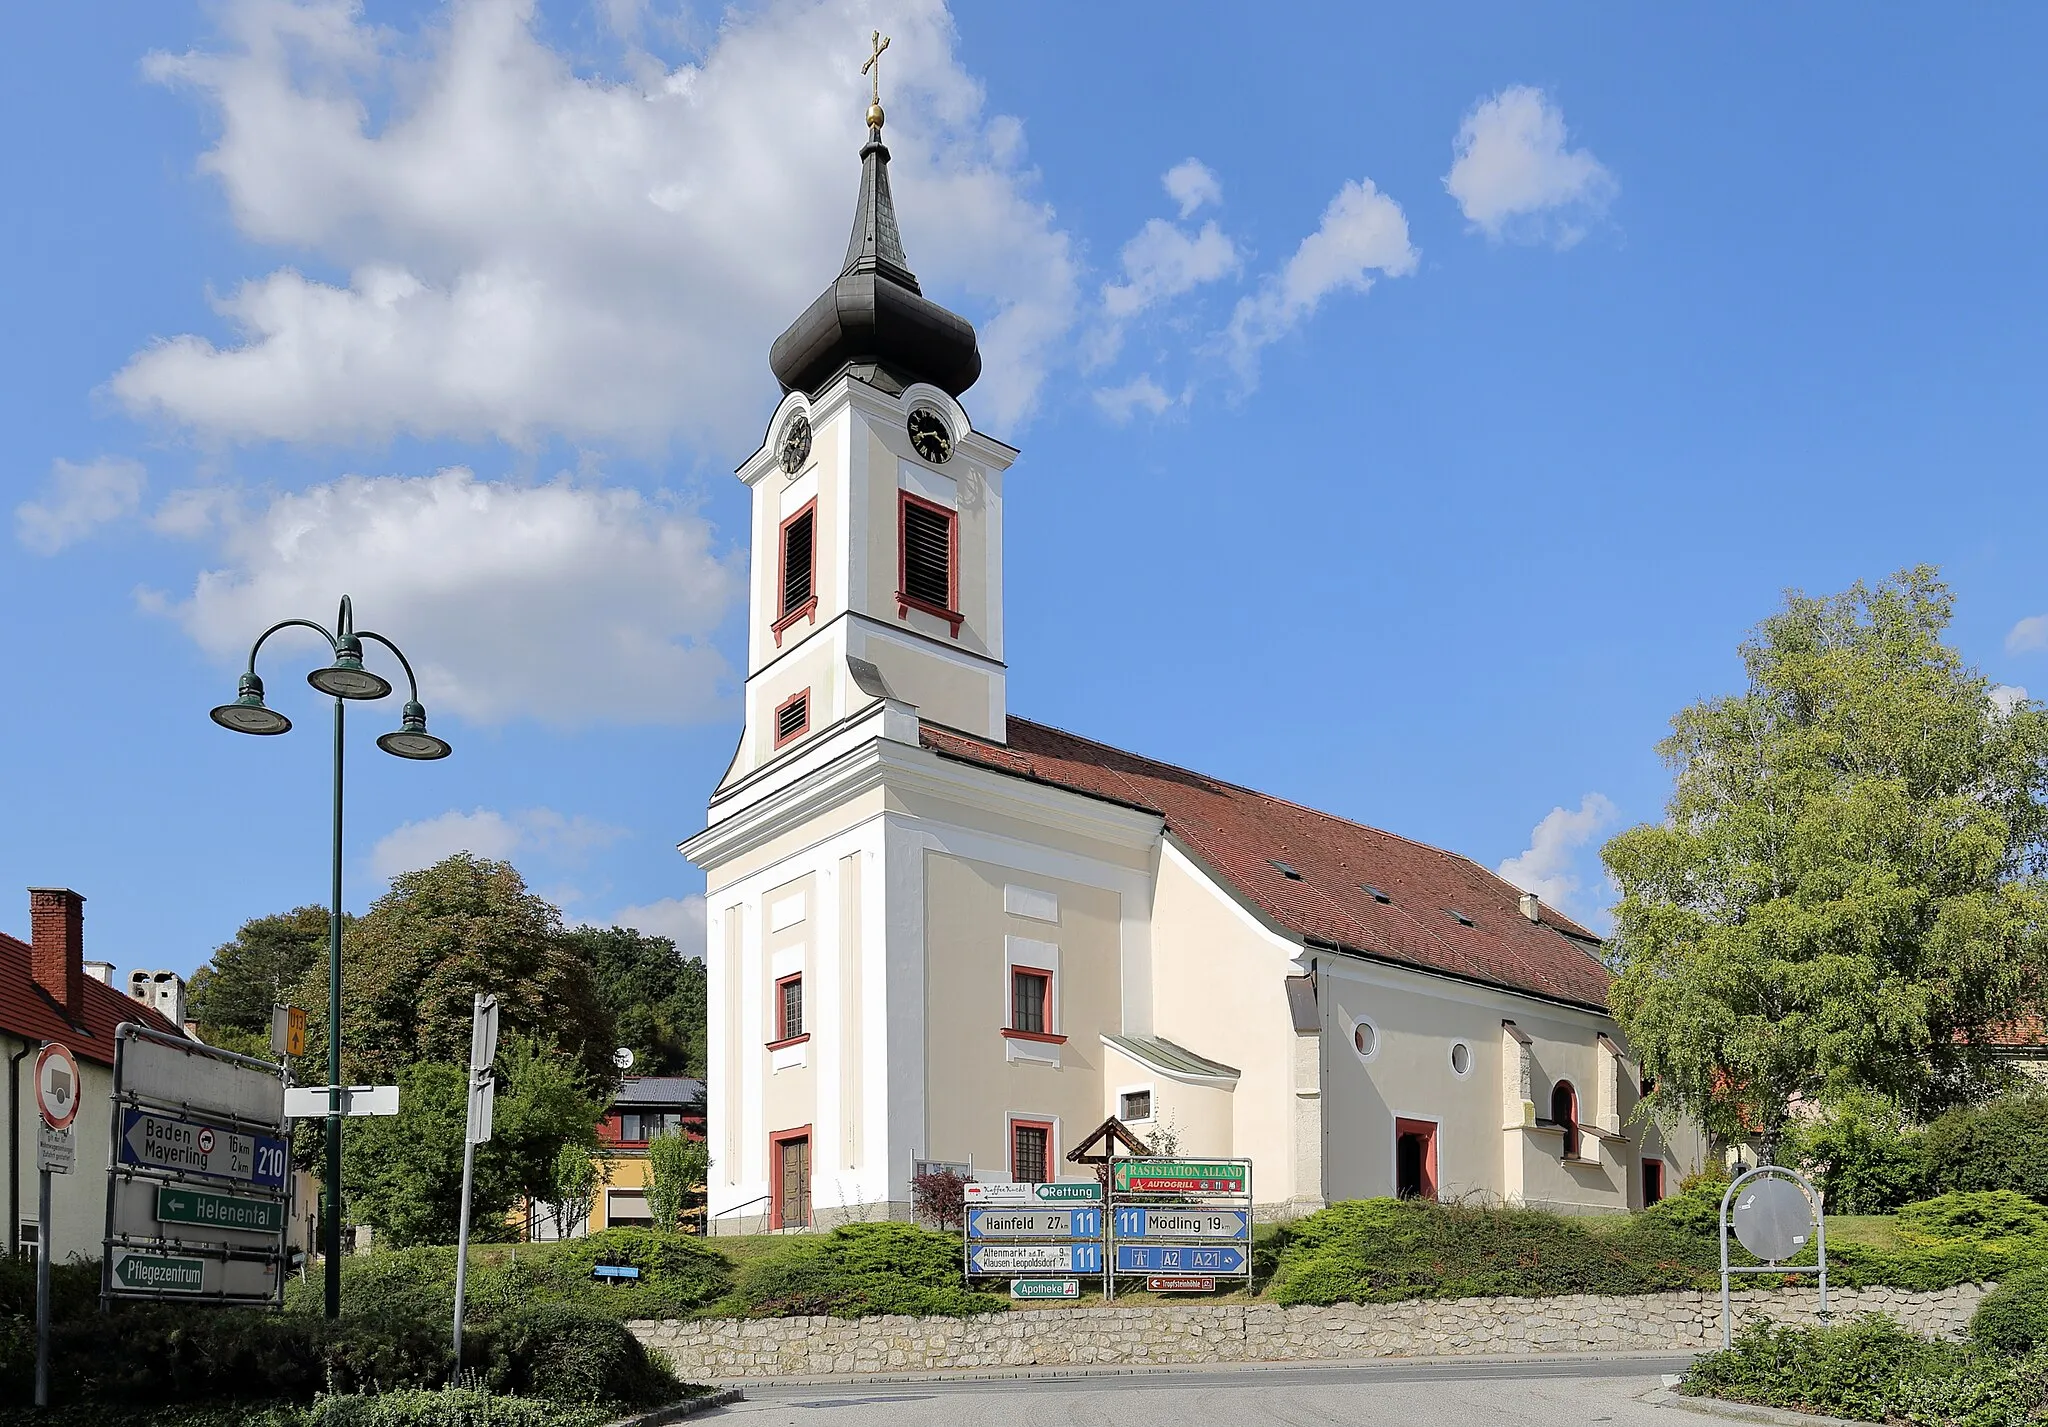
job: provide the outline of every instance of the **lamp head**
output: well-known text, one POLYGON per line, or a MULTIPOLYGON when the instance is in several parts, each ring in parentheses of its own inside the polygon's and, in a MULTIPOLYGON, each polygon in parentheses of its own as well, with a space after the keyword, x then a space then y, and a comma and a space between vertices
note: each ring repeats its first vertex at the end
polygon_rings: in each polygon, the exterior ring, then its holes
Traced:
POLYGON ((265 706, 262 681, 255 673, 249 672, 240 676, 237 699, 233 703, 221 705, 211 710, 210 717, 216 723, 233 731, 255 735, 275 735, 287 732, 293 726, 286 716, 265 706))
POLYGON ((447 757, 452 753, 451 745, 427 731, 425 709, 416 701, 408 701, 403 708, 401 729, 381 735, 377 741, 379 748, 395 756, 420 761, 432 761, 447 757))
POLYGON ((393 692, 388 681, 363 667, 361 642, 352 634, 345 634, 336 640, 336 656, 333 665, 309 673, 308 681, 316 690, 334 697, 353 700, 372 700, 381 698, 393 692))

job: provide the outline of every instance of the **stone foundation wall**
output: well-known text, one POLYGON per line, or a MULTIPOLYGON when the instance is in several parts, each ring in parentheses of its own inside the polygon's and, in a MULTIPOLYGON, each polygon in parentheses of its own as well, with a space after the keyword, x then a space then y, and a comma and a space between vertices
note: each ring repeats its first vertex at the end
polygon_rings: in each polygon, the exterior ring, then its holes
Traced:
MULTIPOLYGON (((712 1381, 807 1376, 1062 1366, 1183 1365, 1222 1362, 1328 1361, 1393 1356, 1697 1350, 1720 1345, 1719 1293, 1684 1292, 1654 1295, 1422 1300, 1391 1304, 1290 1307, 1256 1303, 1035 1308, 965 1319, 897 1317, 634 1322, 628 1326, 649 1346, 664 1353, 687 1380, 712 1381)), ((1876 1288, 1831 1291, 1829 1306, 1835 1320, 1881 1311, 1926 1337, 1960 1337, 1985 1288, 1968 1285, 1932 1293, 1876 1288)), ((1755 1310, 1780 1323, 1817 1323, 1817 1292, 1810 1287, 1734 1295, 1736 1320, 1755 1310)))

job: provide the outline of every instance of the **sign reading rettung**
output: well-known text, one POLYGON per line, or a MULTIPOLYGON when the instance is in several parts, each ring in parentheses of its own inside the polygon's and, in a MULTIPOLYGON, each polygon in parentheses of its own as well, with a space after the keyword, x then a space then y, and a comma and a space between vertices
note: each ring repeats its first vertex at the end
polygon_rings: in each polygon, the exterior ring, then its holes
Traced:
POLYGON ((1113 1161, 1113 1191, 1118 1194, 1147 1193, 1168 1193, 1231 1196, 1243 1196, 1249 1193, 1249 1163, 1244 1161, 1178 1161, 1155 1159, 1113 1161))

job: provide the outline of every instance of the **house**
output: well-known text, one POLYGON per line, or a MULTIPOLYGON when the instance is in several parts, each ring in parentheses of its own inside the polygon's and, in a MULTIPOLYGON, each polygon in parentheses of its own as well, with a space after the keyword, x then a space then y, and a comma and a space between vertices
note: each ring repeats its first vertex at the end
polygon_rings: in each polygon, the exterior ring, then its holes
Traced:
POLYGON ((1701 1157, 1697 1138, 1641 1123, 1638 1069, 1606 1007, 1609 980, 1594 933, 1464 857, 1009 714, 1003 597, 1005 481, 1018 451, 976 427, 959 399, 981 371, 974 329, 921 294, 895 220, 878 105, 862 156, 855 222, 843 271, 773 345, 769 363, 786 393, 738 474, 753 496, 748 672, 739 749, 709 801, 708 826, 681 846, 708 878, 710 1208, 715 1222, 785 1229, 845 1215, 907 1217, 914 1162, 972 1162, 979 1177, 1040 1180, 1071 1172, 1065 1152, 1108 1114, 1171 1134, 1184 1153, 1252 1158, 1255 1201, 1272 1215, 1375 1194, 1465 1195, 1584 1211, 1617 1210, 1656 1199, 1701 1157))
POLYGON ((78 1061, 83 1084, 74 1129, 77 1168, 54 1184, 50 1250, 59 1261, 100 1258, 106 1230, 107 1169, 112 1137, 112 1077, 117 1027, 132 1021, 164 1034, 181 1035, 181 1029, 164 1015, 112 986, 113 965, 84 960, 83 896, 66 888, 29 889, 31 934, 28 943, 0 932, 0 1054, 6 1058, 9 1133, 6 1148, 8 1159, 7 1249, 11 1254, 43 1252, 38 1239, 36 1146, 39 1117, 30 1083, 35 1052, 47 1041, 63 1042, 78 1061))
POLYGON ((653 1216, 646 1193, 651 1182, 647 1143, 663 1133, 681 1133, 701 1141, 705 1136, 706 1088, 703 1081, 684 1077, 626 1077, 597 1126, 599 1150, 593 1157, 597 1178, 587 1219, 572 1224, 551 1205, 533 1205, 526 1218, 529 1239, 577 1237, 611 1227, 652 1227, 653 1216))

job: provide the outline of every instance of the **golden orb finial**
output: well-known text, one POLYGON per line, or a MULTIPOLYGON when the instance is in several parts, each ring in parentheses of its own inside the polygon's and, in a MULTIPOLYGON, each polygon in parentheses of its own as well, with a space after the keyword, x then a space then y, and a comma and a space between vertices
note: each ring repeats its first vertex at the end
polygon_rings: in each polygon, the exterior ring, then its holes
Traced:
POLYGON ((880 103, 872 103, 866 113, 866 121, 869 128, 876 130, 882 129, 884 122, 884 111, 880 103))
POLYGON ((879 63, 882 53, 889 47, 890 38, 882 35, 878 30, 872 33, 871 39, 872 53, 862 67, 861 74, 872 74, 872 100, 866 116, 868 127, 872 130, 878 131, 883 127, 884 115, 879 96, 879 63))

